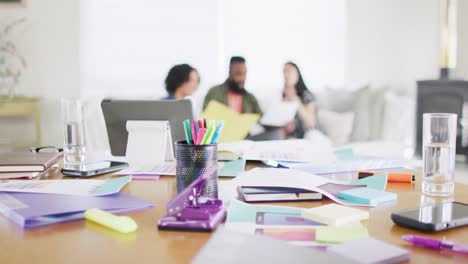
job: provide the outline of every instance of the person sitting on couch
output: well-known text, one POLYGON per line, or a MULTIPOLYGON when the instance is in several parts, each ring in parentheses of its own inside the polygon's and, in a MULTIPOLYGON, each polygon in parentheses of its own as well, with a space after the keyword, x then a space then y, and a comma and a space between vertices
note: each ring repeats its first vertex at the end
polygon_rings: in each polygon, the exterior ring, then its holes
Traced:
POLYGON ((229 72, 229 77, 225 82, 210 89, 207 94, 204 100, 203 109, 206 108, 210 101, 215 100, 227 106, 231 109, 239 113, 250 113, 263 114, 257 100, 254 95, 250 93, 245 89, 245 85, 247 70, 245 60, 243 57, 235 56, 230 59, 229 72))
POLYGON ((199 85, 200 81, 199 75, 197 70, 191 66, 187 64, 181 64, 173 66, 170 70, 165 80, 166 90, 168 95, 162 99, 172 99, 179 100, 193 95, 199 85))

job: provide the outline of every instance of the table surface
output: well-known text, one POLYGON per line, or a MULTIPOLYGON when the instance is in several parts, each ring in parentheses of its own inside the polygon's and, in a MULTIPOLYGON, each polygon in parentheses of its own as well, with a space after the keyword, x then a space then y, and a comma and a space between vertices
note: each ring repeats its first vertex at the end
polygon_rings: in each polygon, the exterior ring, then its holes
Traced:
MULTIPOLYGON (((173 231, 158 231, 156 223, 165 214, 165 205, 176 193, 175 177, 165 176, 156 181, 152 180, 135 180, 124 187, 123 192, 154 203, 156 207, 150 209, 129 214, 139 224, 139 228, 134 234, 124 235, 86 221, 77 221, 29 230, 23 230, 5 218, 0 216, 0 263, 129 263, 134 260, 138 263, 189 263, 210 237, 212 233, 205 233, 173 231)), ((436 199, 421 195, 419 177, 415 184, 396 183, 387 184, 387 191, 398 192, 398 201, 394 204, 389 206, 370 209, 370 219, 363 222, 372 237, 403 247, 411 251, 410 263, 468 263, 468 257, 459 254, 443 253, 427 249, 411 246, 400 239, 401 235, 409 233, 418 234, 418 232, 394 225, 390 218, 390 213, 399 210, 418 207, 422 204, 447 201, 447 199, 436 199)), ((425 235, 440 239, 449 239, 468 244, 468 227, 462 227, 456 229, 425 235)), ((468 203, 468 185, 457 184, 454 199, 460 202, 468 203)), ((275 203, 276 204, 308 208, 326 204, 331 201, 327 199, 323 201, 309 202, 275 203)), ((57 169, 53 169, 45 178, 50 179, 58 179, 63 177, 57 169)), ((98 178, 110 178, 109 174, 98 178)), ((258 164, 248 164, 252 168, 258 164)))

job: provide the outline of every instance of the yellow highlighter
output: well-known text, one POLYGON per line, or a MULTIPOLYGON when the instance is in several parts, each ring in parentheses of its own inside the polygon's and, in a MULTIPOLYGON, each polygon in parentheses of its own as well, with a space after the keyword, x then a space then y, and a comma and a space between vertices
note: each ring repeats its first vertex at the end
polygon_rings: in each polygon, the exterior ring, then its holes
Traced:
POLYGON ((85 211, 84 215, 87 220, 94 222, 114 230, 123 233, 128 233, 136 231, 138 227, 134 220, 127 216, 118 216, 104 211, 99 209, 90 209, 85 211))

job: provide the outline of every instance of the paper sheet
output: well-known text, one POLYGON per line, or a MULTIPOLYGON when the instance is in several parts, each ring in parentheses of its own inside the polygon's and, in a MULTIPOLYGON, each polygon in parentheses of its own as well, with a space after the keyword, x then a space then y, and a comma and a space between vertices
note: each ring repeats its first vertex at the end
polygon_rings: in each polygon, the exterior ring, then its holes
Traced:
POLYGON ((219 145, 218 151, 228 151, 236 153, 243 158, 247 160, 255 160, 259 161, 266 160, 277 160, 293 162, 305 162, 309 165, 329 164, 334 162, 336 158, 332 148, 319 143, 311 140, 295 139, 293 140, 279 140, 259 141, 255 142, 251 141, 241 141, 228 143, 219 145))
POLYGON ((264 125, 278 127, 282 127, 284 126, 294 119, 299 105, 297 102, 280 102, 275 104, 271 107, 270 107, 261 118, 260 123, 264 125))
MULTIPOLYGON (((151 165, 145 166, 133 166, 123 170, 116 172, 115 175, 130 175, 134 176, 139 179, 144 179, 142 178, 151 179, 145 176, 158 176, 162 175, 167 176, 176 176, 176 162, 170 162, 166 161, 164 165, 160 165, 152 166, 151 165)), ((222 162, 218 162, 218 176, 223 177, 234 177, 238 176, 242 172, 243 172, 245 167, 246 161, 242 159, 237 160, 222 162)))
POLYGON ((149 175, 176 175, 176 165, 175 161, 167 161, 162 165, 150 165, 130 166, 129 168, 116 172, 115 175, 149 175))
POLYGON ((105 180, 86 180, 82 179, 76 180, 36 180, 26 181, 18 180, 0 181, 0 191, 11 192, 36 193, 62 194, 66 195, 89 196, 98 196, 112 194, 119 192, 125 184, 131 181, 131 176, 127 176, 105 180))
POLYGON ((203 114, 203 118, 210 120, 223 120, 225 121, 221 136, 220 137, 219 142, 229 142, 243 140, 247 136, 250 129, 257 123, 260 118, 260 114, 240 114, 230 109, 226 106, 216 101, 211 101, 207 106, 203 114))

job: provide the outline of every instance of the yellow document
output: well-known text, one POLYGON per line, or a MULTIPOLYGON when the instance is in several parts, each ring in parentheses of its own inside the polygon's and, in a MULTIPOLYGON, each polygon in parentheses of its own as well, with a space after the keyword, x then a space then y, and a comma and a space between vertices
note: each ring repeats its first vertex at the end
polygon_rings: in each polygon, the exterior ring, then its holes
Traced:
POLYGON ((226 106, 216 101, 210 101, 205 110, 203 114, 203 118, 210 120, 224 120, 225 122, 220 136, 219 143, 226 142, 239 141, 243 139, 247 136, 250 129, 257 123, 260 118, 260 114, 240 114, 230 109, 226 106))

